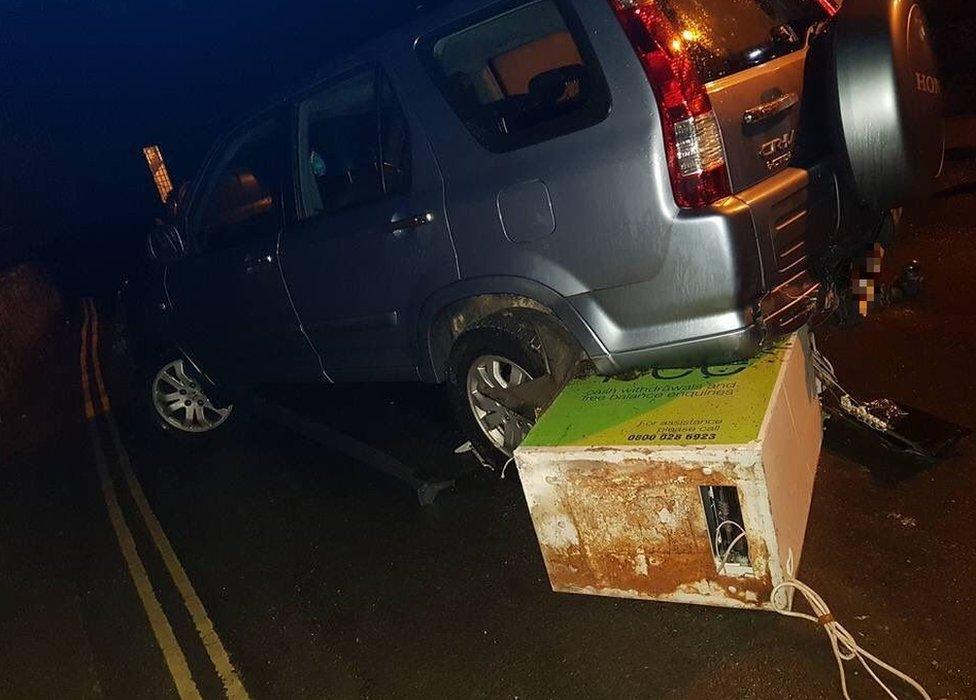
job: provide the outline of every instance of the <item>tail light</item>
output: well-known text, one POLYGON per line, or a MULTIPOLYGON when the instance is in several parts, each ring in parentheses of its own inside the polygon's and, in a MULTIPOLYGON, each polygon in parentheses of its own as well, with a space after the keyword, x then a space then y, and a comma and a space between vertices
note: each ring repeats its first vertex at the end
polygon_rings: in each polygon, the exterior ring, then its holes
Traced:
POLYGON ((661 115, 669 170, 675 200, 680 208, 701 208, 731 194, 723 146, 718 122, 712 110, 710 100, 686 46, 691 37, 679 31, 654 0, 610 0, 629 40, 642 64, 655 95, 661 115))

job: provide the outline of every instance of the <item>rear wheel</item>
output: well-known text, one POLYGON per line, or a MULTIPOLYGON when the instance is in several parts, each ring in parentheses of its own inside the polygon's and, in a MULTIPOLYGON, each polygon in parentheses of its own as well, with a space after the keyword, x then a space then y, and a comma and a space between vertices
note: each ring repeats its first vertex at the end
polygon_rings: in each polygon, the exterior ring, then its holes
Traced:
POLYGON ((533 426, 537 417, 545 410, 571 375, 581 354, 570 336, 553 321, 536 312, 508 312, 488 319, 458 338, 449 359, 448 381, 452 404, 458 421, 466 436, 483 460, 497 466, 505 464, 533 426))
POLYGON ((500 451, 509 457, 531 428, 531 420, 491 396, 492 389, 506 390, 532 380, 532 374, 515 361, 499 355, 480 355, 472 361, 467 373, 467 397, 472 414, 483 435, 500 451))

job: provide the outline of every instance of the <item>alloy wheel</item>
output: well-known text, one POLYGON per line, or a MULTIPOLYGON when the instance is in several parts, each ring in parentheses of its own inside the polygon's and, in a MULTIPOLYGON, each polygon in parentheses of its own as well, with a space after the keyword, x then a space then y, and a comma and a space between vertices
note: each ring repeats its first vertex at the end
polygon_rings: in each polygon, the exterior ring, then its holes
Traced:
MULTIPOLYGON (((504 390, 532 380, 530 373, 513 361, 498 355, 481 355, 470 366, 467 377, 467 393, 470 406, 476 422, 487 438, 506 455, 511 456, 531 428, 533 423, 510 407, 488 395, 485 390, 504 390)), ((498 392, 491 392, 497 396, 498 392)))
POLYGON ((157 374, 152 384, 152 400, 154 408, 165 424, 181 432, 192 433, 205 433, 216 429, 225 422, 233 410, 233 406, 216 407, 204 391, 199 381, 189 376, 185 369, 184 360, 178 359, 164 366, 157 374))

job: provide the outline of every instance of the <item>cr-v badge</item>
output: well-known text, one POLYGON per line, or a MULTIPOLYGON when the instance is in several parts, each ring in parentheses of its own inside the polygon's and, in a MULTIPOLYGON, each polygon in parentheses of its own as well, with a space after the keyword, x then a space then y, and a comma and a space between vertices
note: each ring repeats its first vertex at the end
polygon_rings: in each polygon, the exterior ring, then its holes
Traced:
POLYGON ((771 171, 776 169, 790 160, 792 156, 792 150, 795 143, 796 133, 794 129, 768 141, 762 144, 759 149, 759 153, 765 161, 767 169, 771 171))

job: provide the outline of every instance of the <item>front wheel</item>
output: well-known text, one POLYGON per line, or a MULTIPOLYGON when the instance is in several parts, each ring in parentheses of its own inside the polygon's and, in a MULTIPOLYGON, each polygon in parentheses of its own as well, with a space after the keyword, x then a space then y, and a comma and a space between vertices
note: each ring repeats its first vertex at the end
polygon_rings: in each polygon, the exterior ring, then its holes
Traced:
POLYGON ((149 401, 157 424, 167 432, 187 436, 197 436, 212 433, 225 424, 232 415, 234 405, 224 405, 211 399, 209 390, 186 362, 181 357, 164 364, 148 382, 149 401))

